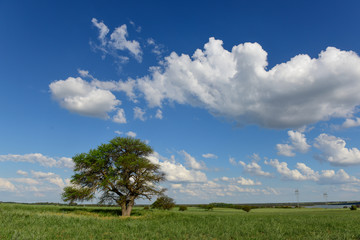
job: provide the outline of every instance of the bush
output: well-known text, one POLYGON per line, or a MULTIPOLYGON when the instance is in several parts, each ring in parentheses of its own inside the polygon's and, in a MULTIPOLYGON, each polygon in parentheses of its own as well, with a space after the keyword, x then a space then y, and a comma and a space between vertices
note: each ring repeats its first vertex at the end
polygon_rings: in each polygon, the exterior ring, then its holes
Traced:
POLYGON ((152 208, 165 210, 169 210, 175 207, 175 203, 173 199, 167 196, 160 196, 151 206, 152 208))
POLYGON ((179 207, 179 211, 186 211, 187 209, 187 207, 182 205, 180 206, 179 207))
POLYGON ((215 205, 209 204, 205 204, 207 205, 199 205, 199 207, 204 209, 208 211, 211 210, 213 210, 214 206, 215 205))
POLYGON ((357 210, 357 206, 356 205, 352 205, 350 208, 350 210, 357 210))
POLYGON ((243 210, 247 212, 251 212, 249 211, 253 208, 250 206, 243 206, 242 209, 243 210))
POLYGON ((149 210, 149 206, 145 206, 144 209, 145 210, 149 210))

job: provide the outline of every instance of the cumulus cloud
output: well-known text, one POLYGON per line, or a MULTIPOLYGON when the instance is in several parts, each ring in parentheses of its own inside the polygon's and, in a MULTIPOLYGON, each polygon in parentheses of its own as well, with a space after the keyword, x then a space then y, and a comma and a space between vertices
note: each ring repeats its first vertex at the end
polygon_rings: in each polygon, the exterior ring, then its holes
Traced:
POLYGON ((82 115, 86 116, 97 117, 106 119, 109 118, 108 113, 116 109, 117 105, 122 104, 110 91, 101 89, 78 77, 76 78, 70 77, 65 80, 61 80, 52 82, 49 86, 51 93, 54 99, 59 102, 62 107, 72 112, 82 115))
POLYGON ((241 177, 234 178, 230 178, 225 176, 219 179, 222 181, 236 183, 240 185, 253 186, 257 185, 261 185, 261 182, 252 180, 253 179, 249 179, 239 176, 241 177))
POLYGON ((100 23, 95 17, 92 20, 93 25, 99 30, 99 34, 98 38, 101 44, 97 48, 101 50, 105 54, 110 54, 122 61, 129 59, 124 56, 118 55, 117 51, 119 50, 123 51, 125 50, 129 52, 138 62, 142 62, 142 52, 139 41, 133 40, 127 40, 128 34, 126 23, 116 28, 110 35, 110 40, 107 36, 110 31, 108 27, 101 21, 100 23))
POLYGON ((289 139, 291 142, 291 144, 277 144, 276 146, 278 151, 278 155, 282 155, 290 157, 295 156, 295 152, 293 151, 297 151, 302 153, 306 153, 309 149, 311 147, 307 142, 307 140, 304 134, 300 132, 290 130, 289 132, 288 130, 289 139))
POLYGON ((138 120, 144 121, 146 120, 145 116, 144 116, 146 112, 139 107, 135 107, 134 109, 133 107, 134 115, 134 119, 140 119, 138 120))
POLYGON ((187 166, 193 169, 199 170, 204 169, 206 169, 206 167, 204 163, 203 162, 199 162, 192 156, 188 153, 186 151, 183 150, 179 152, 184 156, 187 166))
POLYGON ((27 176, 29 174, 27 172, 22 170, 18 170, 16 173, 23 176, 27 176))
POLYGON ((247 164, 245 162, 241 161, 239 161, 239 163, 242 167, 243 166, 244 171, 252 175, 259 176, 263 176, 268 177, 272 176, 272 174, 268 172, 263 171, 261 167, 257 162, 253 161, 247 164))
POLYGON ((36 185, 40 184, 40 182, 34 179, 30 178, 13 178, 12 180, 13 182, 22 183, 30 185, 36 185))
POLYGON ((117 123, 124 123, 128 122, 126 120, 125 112, 124 109, 118 109, 117 114, 113 116, 113 121, 117 123))
POLYGON ((360 126, 360 118, 356 117, 358 118, 352 119, 346 119, 344 123, 342 125, 343 128, 347 128, 360 126))
POLYGON ((210 153, 206 153, 208 154, 202 154, 203 159, 204 158, 212 159, 216 159, 219 157, 217 155, 210 153))
POLYGON ((323 133, 318 136, 315 140, 314 146, 319 149, 322 153, 316 156, 317 159, 329 162, 330 164, 340 166, 345 166, 356 165, 360 164, 360 150, 356 148, 346 148, 346 143, 343 139, 323 133))
POLYGON ((12 192, 16 191, 16 187, 9 181, 5 179, 1 178, 0 179, 0 191, 11 192, 12 192))
POLYGON ((56 174, 51 172, 47 172, 35 171, 32 170, 31 172, 32 176, 36 179, 38 179, 43 182, 45 181, 47 182, 55 185, 62 189, 63 188, 70 183, 68 180, 64 181, 60 176, 56 174))
POLYGON ((166 58, 161 66, 151 68, 152 74, 138 79, 138 87, 151 107, 160 106, 167 101, 190 105, 207 109, 211 113, 216 116, 221 116, 237 122, 239 125, 254 124, 269 128, 295 128, 299 127, 334 117, 347 117, 353 113, 356 106, 360 104, 360 59, 356 53, 349 51, 342 51, 333 47, 329 47, 320 53, 318 58, 311 58, 307 55, 297 55, 287 62, 278 65, 267 71, 267 54, 258 43, 245 43, 234 46, 230 52, 222 47, 222 41, 210 38, 203 50, 197 49, 191 57, 185 54, 179 55, 173 52, 166 58))
MULTIPOLYGON (((10 161, 13 162, 22 162, 37 163, 41 165, 41 166, 50 167, 58 167, 63 168, 61 167, 69 168, 73 168, 74 165, 72 160, 73 159, 64 157, 58 158, 54 158, 45 156, 39 153, 30 153, 32 154, 16 155, 12 154, 4 155, 0 155, 0 162, 10 161)), ((20 170, 16 173, 20 174, 25 175, 23 174, 27 173, 20 170)))
POLYGON ((174 158, 170 159, 167 159, 161 156, 157 153, 152 154, 154 155, 148 157, 151 162, 155 163, 160 165, 161 169, 166 175, 166 179, 171 182, 206 182, 207 180, 206 174, 200 171, 193 169, 190 170, 181 164, 176 162, 174 158))
POLYGON ((321 172, 315 171, 303 163, 296 163, 296 169, 290 170, 286 162, 280 162, 276 159, 273 160, 265 161, 265 163, 275 168, 282 177, 286 179, 298 181, 303 181, 307 180, 316 182, 319 184, 333 184, 356 183, 360 183, 360 179, 349 175, 342 169, 340 169, 336 172, 333 170, 322 170, 321 172))
POLYGON ((134 89, 136 86, 136 81, 130 78, 126 81, 101 81, 92 77, 91 76, 92 81, 90 82, 91 86, 104 90, 120 92, 125 92, 131 101, 136 102, 137 102, 135 92, 134 94, 134 89))
POLYGON ((132 137, 134 138, 138 135, 136 133, 132 131, 129 131, 125 134, 129 137, 132 137))

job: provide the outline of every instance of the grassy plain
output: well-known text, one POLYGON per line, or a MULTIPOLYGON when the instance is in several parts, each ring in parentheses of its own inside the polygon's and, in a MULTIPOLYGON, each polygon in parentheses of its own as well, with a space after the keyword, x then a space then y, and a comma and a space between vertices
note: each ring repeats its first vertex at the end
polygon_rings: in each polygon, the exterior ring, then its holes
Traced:
POLYGON ((323 239, 360 239, 360 211, 351 211, 347 209, 275 209, 271 208, 261 209, 253 209, 248 213, 241 210, 221 208, 215 208, 211 212, 195 207, 190 207, 184 212, 179 212, 177 208, 170 211, 150 210, 143 210, 143 208, 135 208, 131 217, 126 218, 119 216, 122 212, 117 208, 107 207, 79 207, 9 204, 1 203, 0 208, 0 239, 129 239, 323 239))

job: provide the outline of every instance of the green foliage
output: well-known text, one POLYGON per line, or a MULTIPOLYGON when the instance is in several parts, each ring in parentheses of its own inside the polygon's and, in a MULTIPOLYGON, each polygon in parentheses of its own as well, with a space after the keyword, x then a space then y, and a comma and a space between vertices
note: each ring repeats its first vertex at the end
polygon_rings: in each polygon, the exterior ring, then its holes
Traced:
POLYGON ((180 205, 179 207, 179 211, 186 211, 187 209, 187 207, 183 205, 180 205))
POLYGON ((352 205, 350 208, 350 210, 357 210, 357 206, 356 205, 352 205))
POLYGON ((144 209, 145 210, 149 210, 149 206, 145 206, 144 209))
POLYGON ((173 199, 167 196, 160 196, 151 206, 152 208, 165 210, 169 210, 175 207, 175 203, 173 199))
POLYGON ((213 210, 214 206, 213 204, 205 204, 203 205, 199 205, 199 207, 208 211, 211 210, 213 210))
POLYGON ((72 158, 75 164, 74 173, 71 181, 73 185, 65 188, 62 196, 63 200, 71 202, 89 200, 94 198, 96 192, 100 194, 100 204, 109 203, 115 203, 121 206, 124 215, 130 215, 135 199, 141 198, 145 198, 149 200, 154 196, 163 193, 166 189, 159 189, 156 185, 165 179, 165 175, 160 170, 160 166, 149 161, 148 158, 153 152, 152 148, 140 140, 128 137, 124 138, 120 137, 116 137, 107 144, 101 144, 97 149, 92 149, 87 153, 78 154, 72 158))
POLYGON ((253 208, 250 206, 243 206, 242 209, 243 210, 246 212, 251 212, 249 211, 253 208))

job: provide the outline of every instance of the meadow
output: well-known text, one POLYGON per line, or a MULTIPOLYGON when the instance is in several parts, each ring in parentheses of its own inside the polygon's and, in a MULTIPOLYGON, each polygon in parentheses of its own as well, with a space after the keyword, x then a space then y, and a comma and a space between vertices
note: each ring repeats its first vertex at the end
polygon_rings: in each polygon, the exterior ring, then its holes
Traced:
POLYGON ((294 208, 290 209, 268 208, 253 209, 249 212, 235 209, 223 208, 215 208, 209 211, 195 207, 188 207, 187 211, 182 212, 175 208, 170 211, 152 210, 146 210, 142 207, 135 207, 131 217, 122 217, 120 209, 113 207, 95 207, 40 205, 14 204, 0 203, 0 239, 129 239, 360 239, 360 211, 351 211, 347 209, 320 209, 294 208))

